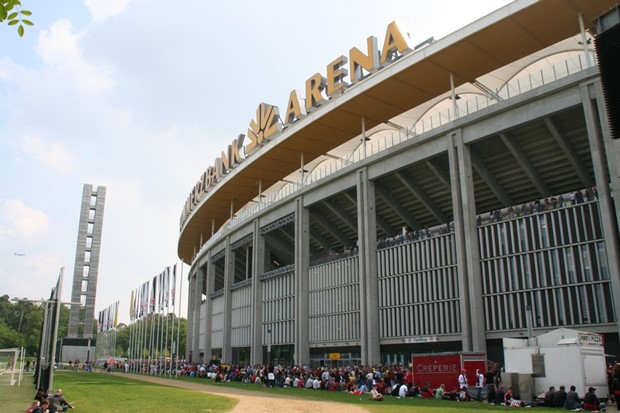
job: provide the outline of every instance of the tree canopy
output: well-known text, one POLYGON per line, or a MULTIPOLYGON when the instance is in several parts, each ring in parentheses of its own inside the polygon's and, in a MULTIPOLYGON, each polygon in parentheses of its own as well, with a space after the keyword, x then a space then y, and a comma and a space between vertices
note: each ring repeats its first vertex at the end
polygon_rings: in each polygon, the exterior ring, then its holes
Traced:
MULTIPOLYGON (((7 348, 24 347, 28 356, 33 356, 39 352, 39 342, 44 314, 44 308, 42 304, 25 301, 11 302, 9 295, 3 295, 0 299, 0 348, 7 348)), ((61 308, 58 337, 64 337, 67 335, 69 312, 69 308, 64 305, 61 308)))
POLYGON ((21 38, 24 34, 25 26, 33 26, 33 22, 27 18, 33 15, 31 11, 23 9, 20 0, 0 0, 0 24, 5 22, 9 26, 16 26, 18 34, 21 38))

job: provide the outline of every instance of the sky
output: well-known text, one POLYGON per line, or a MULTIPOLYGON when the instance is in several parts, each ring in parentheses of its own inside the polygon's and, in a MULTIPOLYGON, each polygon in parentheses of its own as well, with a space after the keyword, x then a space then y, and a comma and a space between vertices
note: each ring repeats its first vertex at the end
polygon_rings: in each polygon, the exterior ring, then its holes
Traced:
MULTIPOLYGON (((277 106, 283 114, 292 89, 303 90, 305 80, 317 72, 324 74, 326 65, 355 46, 365 52, 367 36, 376 36, 381 47, 388 24, 396 20, 411 48, 432 36, 440 39, 510 2, 506 0, 446 0, 433 2, 414 0, 315 0, 311 2, 263 0, 186 0, 179 3, 149 0, 21 0, 24 8, 32 11, 33 27, 27 27, 21 39, 14 27, 0 26, 0 296, 36 299, 48 297, 63 266, 62 300, 70 302, 82 189, 85 183, 107 188, 95 313, 120 300, 119 322, 128 322, 130 292, 180 260, 176 255, 181 211, 189 192, 202 173, 240 133, 245 133, 261 101, 277 106)), ((186 307, 188 266, 184 266, 182 307, 186 307)))

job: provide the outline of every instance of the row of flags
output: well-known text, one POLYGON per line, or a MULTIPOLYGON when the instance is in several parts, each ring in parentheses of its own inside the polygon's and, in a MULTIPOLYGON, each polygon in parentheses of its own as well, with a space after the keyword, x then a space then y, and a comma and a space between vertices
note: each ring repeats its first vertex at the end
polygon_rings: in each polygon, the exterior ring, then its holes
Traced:
POLYGON ((170 306, 175 306, 176 288, 177 263, 173 265, 172 271, 170 266, 166 267, 163 271, 144 283, 140 286, 131 292, 129 312, 131 322, 138 320, 149 314, 162 311, 170 306))
POLYGON ((98 313, 98 332, 107 331, 113 329, 115 329, 118 323, 118 317, 119 301, 117 301, 98 313))

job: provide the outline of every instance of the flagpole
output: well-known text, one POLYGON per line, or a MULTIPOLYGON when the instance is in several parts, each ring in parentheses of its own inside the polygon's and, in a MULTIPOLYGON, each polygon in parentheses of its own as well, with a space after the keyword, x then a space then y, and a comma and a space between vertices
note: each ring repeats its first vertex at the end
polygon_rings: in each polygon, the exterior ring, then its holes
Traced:
MULTIPOLYGON (((166 269, 165 281, 166 287, 164 299, 165 308, 164 312, 165 316, 165 336, 164 345, 164 375, 168 374, 168 346, 168 336, 169 330, 168 326, 169 310, 170 288, 170 268, 169 265, 166 269)), ((171 357, 171 351, 170 354, 171 357)))
MULTIPOLYGON (((178 362, 179 356, 180 340, 179 342, 180 336, 180 315, 182 304, 182 297, 183 275, 183 260, 181 260, 180 282, 179 303, 179 315, 177 321, 177 364, 178 362)), ((177 370, 178 372, 178 367, 177 370)))
POLYGON ((175 378, 176 376, 176 368, 178 364, 178 356, 175 362, 175 356, 177 353, 178 341, 175 345, 175 339, 174 330, 176 314, 176 279, 176 272, 177 264, 175 263, 173 268, 172 289, 171 293, 172 305, 172 310, 171 333, 171 359, 170 378, 172 375, 172 370, 174 365, 175 369, 175 378))

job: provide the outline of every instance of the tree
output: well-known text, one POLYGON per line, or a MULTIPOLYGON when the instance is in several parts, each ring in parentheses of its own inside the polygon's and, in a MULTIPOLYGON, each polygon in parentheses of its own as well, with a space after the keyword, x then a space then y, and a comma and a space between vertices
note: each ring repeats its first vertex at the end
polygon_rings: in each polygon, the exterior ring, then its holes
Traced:
POLYGON ((17 32, 21 38, 24 34, 24 26, 33 26, 33 22, 25 18, 30 16, 33 14, 28 10, 23 9, 20 0, 0 0, 0 23, 5 22, 6 20, 8 26, 17 26, 17 32))

